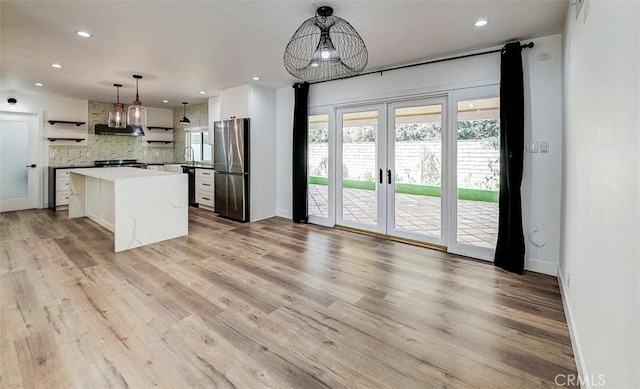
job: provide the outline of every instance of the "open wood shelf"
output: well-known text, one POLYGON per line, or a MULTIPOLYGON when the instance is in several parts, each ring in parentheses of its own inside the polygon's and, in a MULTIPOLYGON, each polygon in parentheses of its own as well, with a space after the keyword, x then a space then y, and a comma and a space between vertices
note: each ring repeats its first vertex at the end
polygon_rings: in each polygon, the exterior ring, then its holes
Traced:
POLYGON ((48 137, 47 139, 52 142, 54 142, 57 140, 63 140, 79 142, 86 140, 86 138, 74 138, 56 137, 48 137))
POLYGON ((147 126, 147 129, 151 130, 154 129, 161 129, 166 131, 171 130, 173 130, 173 128, 171 127, 152 126, 147 126))
MULTIPOLYGON (((55 120, 48 120, 48 123, 52 125, 55 125, 56 123, 69 124, 75 124, 76 126, 80 126, 86 123, 86 122, 69 121, 55 120)), ((57 139, 61 139, 63 138, 59 138, 57 139)))

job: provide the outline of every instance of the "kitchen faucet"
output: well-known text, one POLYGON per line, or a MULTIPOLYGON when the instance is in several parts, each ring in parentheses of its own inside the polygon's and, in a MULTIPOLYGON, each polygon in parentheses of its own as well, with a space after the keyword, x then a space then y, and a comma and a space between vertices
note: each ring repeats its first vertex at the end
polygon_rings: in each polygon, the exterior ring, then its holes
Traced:
POLYGON ((186 146, 183 152, 183 157, 184 157, 186 162, 194 162, 194 157, 195 153, 194 149, 190 146, 186 146))

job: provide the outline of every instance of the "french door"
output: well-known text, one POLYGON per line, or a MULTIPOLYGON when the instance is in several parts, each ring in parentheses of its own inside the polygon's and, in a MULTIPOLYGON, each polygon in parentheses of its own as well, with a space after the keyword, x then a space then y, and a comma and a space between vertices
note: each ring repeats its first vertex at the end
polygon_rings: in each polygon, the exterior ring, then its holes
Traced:
POLYGON ((442 165, 443 135, 446 101, 443 97, 345 108, 336 110, 336 224, 347 227, 439 245, 445 245, 443 230, 443 170, 442 165))
POLYGON ((325 107, 313 109, 309 117, 309 222, 327 226, 337 225, 439 246, 450 252, 481 259, 492 260, 497 239, 499 175, 499 91, 496 85, 448 92, 440 97, 430 97, 332 109, 325 107))
POLYGON ((38 115, 18 113, 0 112, 0 212, 37 208, 38 204, 39 182, 39 170, 37 169, 39 137, 38 115))

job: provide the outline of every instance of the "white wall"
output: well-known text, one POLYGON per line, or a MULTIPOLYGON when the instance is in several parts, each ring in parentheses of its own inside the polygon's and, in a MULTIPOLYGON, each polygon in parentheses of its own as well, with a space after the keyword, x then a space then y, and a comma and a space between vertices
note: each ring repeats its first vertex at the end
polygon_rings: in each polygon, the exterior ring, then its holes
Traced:
MULTIPOLYGON (((39 149, 40 155, 37 163, 39 167, 40 179, 40 202, 39 207, 44 207, 47 197, 47 178, 46 169, 48 162, 48 142, 44 139, 52 126, 46 122, 49 120, 56 120, 79 121, 87 122, 88 116, 88 100, 83 100, 73 99, 47 94, 36 94, 6 90, 0 90, 0 110, 12 112, 35 113, 41 115, 40 130, 41 136, 39 149), (18 100, 17 105, 11 106, 7 103, 7 97, 14 97, 18 100)), ((84 136, 86 139, 86 125, 80 127, 80 131, 84 130, 84 136)))
POLYGON ((276 211, 278 216, 292 218, 292 141, 294 98, 294 89, 290 87, 281 88, 276 91, 276 104, 277 108, 276 125, 277 136, 276 139, 277 144, 276 163, 276 211))
MULTIPOLYGON (((542 247, 536 247, 526 238, 526 269, 556 275, 559 260, 561 163, 562 85, 561 81, 562 41, 560 34, 533 40, 536 47, 522 51, 525 70, 525 97, 527 104, 525 135, 526 140, 545 140, 550 142, 550 154, 525 154, 525 168, 523 182, 523 221, 525 237, 537 228, 548 238, 548 243, 542 247), (549 53, 549 60, 541 61, 537 58, 539 53, 549 53)), ((413 95, 436 94, 440 92, 486 85, 495 85, 499 83, 500 73, 500 57, 498 53, 416 67, 348 79, 311 85, 309 97, 311 107, 346 105, 378 99, 389 99, 413 95)), ((278 176, 277 211, 280 216, 289 217, 291 213, 291 142, 293 99, 292 87, 278 89, 278 156, 277 164, 278 176)))
POLYGON ((0 110, 18 112, 39 113, 43 113, 43 121, 52 120, 87 121, 88 115, 88 101, 68 98, 49 94, 36 94, 6 90, 0 90, 0 110), (6 101, 9 96, 17 97, 18 103, 12 107, 6 101))
POLYGON ((591 0, 587 1, 578 20, 572 6, 569 11, 565 31, 564 63, 565 117, 562 212, 562 242, 560 267, 562 287, 579 368, 584 378, 597 381, 602 373, 608 388, 640 388, 640 225, 640 78, 638 74, 640 67, 640 1, 607 1, 591 0))
POLYGON ((525 94, 525 140, 537 141, 539 150, 541 141, 549 141, 549 153, 525 153, 522 192, 523 227, 525 236, 526 252, 526 269, 556 275, 559 262, 560 236, 562 139, 562 39, 561 34, 533 40, 535 47, 523 51, 523 59, 525 94), (536 231, 540 240, 549 242, 540 247, 535 245, 529 235, 535 240, 536 236, 531 235, 536 231), (540 60, 540 54, 548 54, 548 60, 540 60))

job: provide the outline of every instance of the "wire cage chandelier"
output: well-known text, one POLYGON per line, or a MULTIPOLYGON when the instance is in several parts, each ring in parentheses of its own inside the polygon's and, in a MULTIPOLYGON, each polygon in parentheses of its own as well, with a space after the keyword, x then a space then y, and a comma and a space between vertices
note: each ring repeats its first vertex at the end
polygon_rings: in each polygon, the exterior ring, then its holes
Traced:
POLYGON ((345 20, 335 16, 331 7, 324 6, 317 9, 315 16, 306 20, 298 29, 287 44, 284 55, 284 65, 288 72, 298 79, 309 82, 316 82, 342 78, 358 74, 366 67, 368 60, 368 53, 364 41, 352 26, 345 20))

